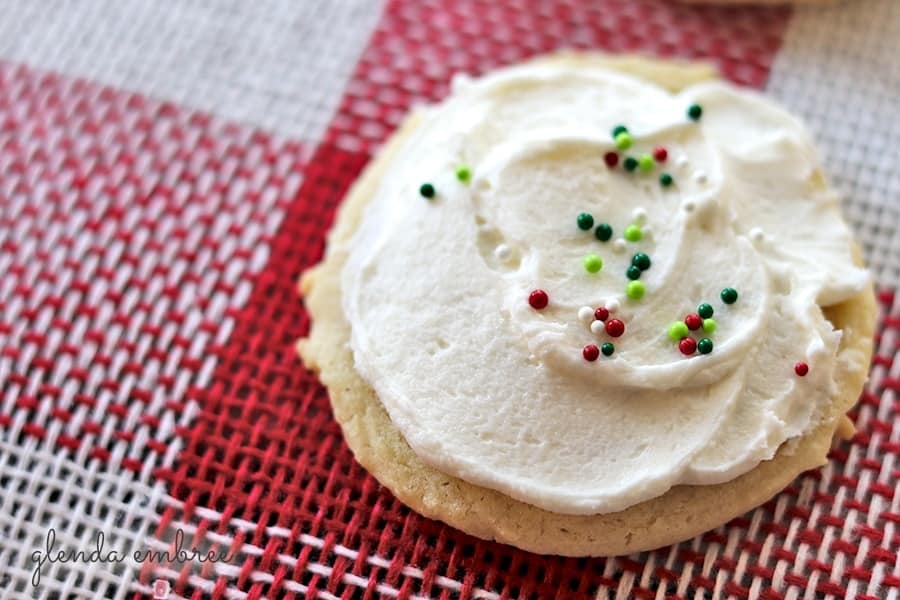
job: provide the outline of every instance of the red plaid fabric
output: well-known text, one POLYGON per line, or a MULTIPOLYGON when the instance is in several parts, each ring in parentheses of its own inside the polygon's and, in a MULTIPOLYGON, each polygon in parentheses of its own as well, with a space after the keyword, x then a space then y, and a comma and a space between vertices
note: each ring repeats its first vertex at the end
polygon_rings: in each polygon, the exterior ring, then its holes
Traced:
POLYGON ((732 81, 764 87, 791 15, 785 8, 695 8, 648 0, 454 2, 395 0, 388 3, 321 140, 297 142, 183 107, 9 63, 0 69, 0 378, 0 586, 14 594, 150 597, 155 580, 170 581, 172 597, 213 598, 313 597, 566 598, 585 597, 896 598, 900 587, 897 401, 900 303, 892 287, 881 287, 879 333, 870 382, 852 415, 860 433, 834 449, 827 467, 804 475, 766 505, 693 540, 630 557, 585 560, 540 556, 476 539, 408 510, 354 461, 330 412, 326 392, 295 356, 294 343, 310 326, 295 287, 300 272, 321 258, 326 231, 346 190, 413 103, 441 99, 454 72, 478 73, 559 47, 577 47, 712 60, 732 81), (228 553, 229 562, 107 565, 48 565, 39 588, 30 587, 30 554, 50 525, 72 546, 89 531, 103 530, 116 547, 168 548, 180 529, 188 546, 228 553))

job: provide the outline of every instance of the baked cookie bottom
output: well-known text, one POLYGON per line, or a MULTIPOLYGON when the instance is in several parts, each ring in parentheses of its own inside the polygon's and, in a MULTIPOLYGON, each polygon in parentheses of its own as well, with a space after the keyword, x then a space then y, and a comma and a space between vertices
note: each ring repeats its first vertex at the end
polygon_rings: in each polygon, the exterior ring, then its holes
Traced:
MULTIPOLYGON (((446 474, 422 462, 399 433, 373 390, 356 372, 350 346, 350 327, 341 308, 340 274, 347 256, 343 247, 357 229, 365 209, 393 156, 419 123, 414 114, 402 126, 353 186, 344 201, 329 236, 325 260, 302 275, 299 288, 313 320, 309 336, 298 342, 298 351, 306 366, 317 373, 329 392, 333 412, 358 462, 405 504, 428 518, 440 520, 472 535, 509 544, 532 552, 573 556, 599 556, 625 554, 659 547, 689 538, 717 526, 767 501, 805 470, 824 465, 833 436, 848 437, 854 430, 845 414, 855 403, 867 377, 867 369, 857 367, 870 361, 877 309, 872 286, 846 302, 824 310, 828 319, 844 333, 838 353, 848 359, 840 361, 839 393, 835 396, 823 422, 810 433, 783 445, 774 457, 728 483, 705 486, 677 486, 658 497, 615 513, 586 516, 555 514, 446 474)), ((657 61, 636 57, 562 54, 537 60, 604 66, 654 81, 673 91, 716 75, 708 65, 657 61)))

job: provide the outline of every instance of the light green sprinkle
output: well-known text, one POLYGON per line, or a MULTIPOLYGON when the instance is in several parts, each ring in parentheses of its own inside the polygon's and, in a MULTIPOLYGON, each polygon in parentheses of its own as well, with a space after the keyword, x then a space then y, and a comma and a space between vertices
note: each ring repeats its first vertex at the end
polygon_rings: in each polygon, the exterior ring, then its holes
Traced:
POLYGON ((678 321, 671 324, 668 329, 668 336, 672 341, 677 342, 689 335, 689 329, 685 323, 681 321, 678 321))
POLYGON ((632 136, 626 131, 624 131, 615 136, 615 139, 614 139, 616 147, 620 150, 626 150, 632 146, 633 140, 632 136))
POLYGON ((627 241, 632 242, 637 242, 641 240, 643 236, 643 233, 640 227, 634 224, 627 226, 624 232, 624 237, 627 241))
POLYGON ((635 280, 628 283, 626 287, 626 295, 631 299, 635 300, 639 300, 644 297, 645 292, 645 288, 644 284, 640 281, 635 280))
POLYGON ((470 181, 471 177, 471 169, 467 166, 463 165, 456 168, 456 176, 459 181, 466 183, 470 181))
POLYGON ((649 172, 653 170, 655 163, 653 156, 650 154, 642 154, 638 159, 639 167, 642 172, 649 172))
POLYGON ((595 273, 599 272, 602 268, 603 264, 601 257, 596 254, 588 254, 583 261, 583 265, 586 271, 590 273, 595 273))
POLYGON ((702 329, 707 333, 712 333, 716 330, 717 326, 717 322, 712 318, 708 318, 703 320, 702 325, 702 329))

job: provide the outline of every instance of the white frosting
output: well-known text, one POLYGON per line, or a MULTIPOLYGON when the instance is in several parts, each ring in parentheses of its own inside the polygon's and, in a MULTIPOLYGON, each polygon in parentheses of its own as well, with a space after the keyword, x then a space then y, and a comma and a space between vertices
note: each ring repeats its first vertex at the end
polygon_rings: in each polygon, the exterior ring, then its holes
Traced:
POLYGON ((479 80, 459 80, 450 99, 424 111, 422 122, 392 162, 351 243, 341 283, 356 369, 374 388, 393 421, 419 457, 441 471, 558 513, 591 514, 616 511, 659 495, 675 484, 712 484, 730 480, 773 455, 781 444, 812 429, 832 396, 840 331, 834 331, 818 306, 841 302, 865 287, 867 274, 853 265, 850 238, 834 195, 823 186, 811 140, 799 122, 763 97, 719 82, 696 85, 675 96, 647 82, 596 68, 528 65, 503 70, 479 80), (667 336, 668 327, 703 302, 712 304, 718 325, 711 354, 684 356, 667 336), (618 123, 626 124, 635 140, 629 154, 649 153, 657 144, 668 148, 669 160, 649 174, 607 168, 602 156, 614 148, 609 131, 618 123), (625 297, 626 269, 636 251, 648 253, 653 264, 641 277, 647 293, 639 302, 625 297), (586 319, 585 309, 603 305, 626 323, 625 335, 613 339, 586 319), (613 226, 613 238, 604 244, 575 225, 581 211, 613 226), (584 345, 613 341, 616 353, 590 362, 581 357, 584 345), (626 226, 638 219, 654 232, 636 243, 620 240, 626 226), (530 291, 540 288, 549 293, 550 306, 537 311, 527 304, 530 291), (581 262, 588 253, 600 254, 605 265, 598 274, 587 274, 581 262), (719 297, 725 286, 739 290, 738 302, 726 306, 719 297), (453 174, 461 163, 472 168, 472 181, 463 184, 453 174), (417 190, 425 180, 435 185, 436 198, 424 200, 417 190), (686 108, 696 102, 704 108, 699 123, 685 117, 686 108), (792 368, 798 360, 810 363, 809 375, 797 378, 792 368), (662 170, 671 172, 676 182, 666 189, 656 181, 662 170))

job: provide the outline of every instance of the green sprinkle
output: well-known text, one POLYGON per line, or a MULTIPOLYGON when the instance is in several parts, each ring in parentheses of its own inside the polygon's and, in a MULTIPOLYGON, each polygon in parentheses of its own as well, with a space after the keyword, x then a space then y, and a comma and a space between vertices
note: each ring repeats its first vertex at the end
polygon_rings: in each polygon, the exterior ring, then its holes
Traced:
POLYGON ((616 147, 620 150, 626 150, 632 146, 633 140, 631 135, 627 131, 623 131, 616 135, 614 139, 616 147))
POLYGON ((632 172, 636 170, 638 166, 638 160, 630 156, 625 158, 623 162, 623 166, 626 171, 632 172))
POLYGON ((687 115, 691 120, 697 121, 701 118, 703 110, 699 104, 692 104, 687 111, 687 115))
POLYGON ((613 230, 609 224, 605 223, 602 223, 596 227, 595 232, 595 236, 599 241, 605 242, 612 238, 613 230))
POLYGON ((717 323, 714 319, 710 318, 705 318, 702 323, 702 329, 707 333, 711 334, 715 331, 717 327, 717 323))
POLYGON ((738 292, 733 288, 728 287, 722 290, 720 295, 722 300, 725 304, 733 304, 738 298, 738 292))
POLYGON ((583 265, 586 271, 590 273, 595 273, 599 272, 602 268, 603 264, 601 257, 596 254, 588 254, 583 261, 583 265))
POLYGON ((615 352, 615 348, 613 344, 609 342, 604 342, 601 347, 601 351, 604 356, 611 356, 615 352))
POLYGON ((703 303, 698 306, 697 310, 697 314, 701 317, 705 319, 712 317, 714 313, 714 309, 709 303, 703 303))
POLYGON ((628 128, 623 125, 619 125, 615 126, 612 131, 612 138, 614 139, 619 135, 623 133, 628 133, 628 128))
POLYGON ((580 229, 585 231, 590 230, 593 226, 594 222, 594 218, 591 214, 586 212, 578 213, 577 220, 577 224, 580 229))
POLYGON ((641 271, 648 270, 651 266, 651 260, 649 256, 644 253, 640 252, 635 254, 632 258, 632 265, 638 267, 641 271))
POLYGON ((465 183, 470 181, 471 177, 471 171, 469 167, 465 166, 459 166, 456 170, 456 176, 458 180, 465 183))
POLYGON ((671 324, 668 329, 668 336, 672 341, 677 342, 689 335, 689 329, 685 323, 681 321, 676 321, 671 324))
POLYGON ((435 190, 434 186, 430 183, 423 183, 419 189, 420 194, 424 197, 430 199, 435 196, 435 190))
POLYGON ((632 281, 627 284, 626 289, 626 295, 631 299, 638 300, 644 297, 645 291, 645 287, 643 283, 639 281, 632 281))
POLYGON ((641 240, 643 236, 642 231, 639 226, 632 224, 625 228, 624 234, 624 238, 628 241, 633 242, 637 242, 641 240))
POLYGON ((667 173, 662 173, 659 178, 659 182, 663 187, 667 187, 671 186, 674 180, 671 174, 667 173))
POLYGON ((708 338, 702 338, 697 344, 697 349, 699 353, 704 354, 709 354, 713 349, 713 342, 708 338))
POLYGON ((645 173, 653 170, 655 163, 653 156, 650 154, 642 154, 638 159, 640 170, 645 173))
POLYGON ((641 269, 638 267, 633 265, 628 267, 626 271, 626 275, 629 280, 636 280, 640 278, 642 273, 641 269))

